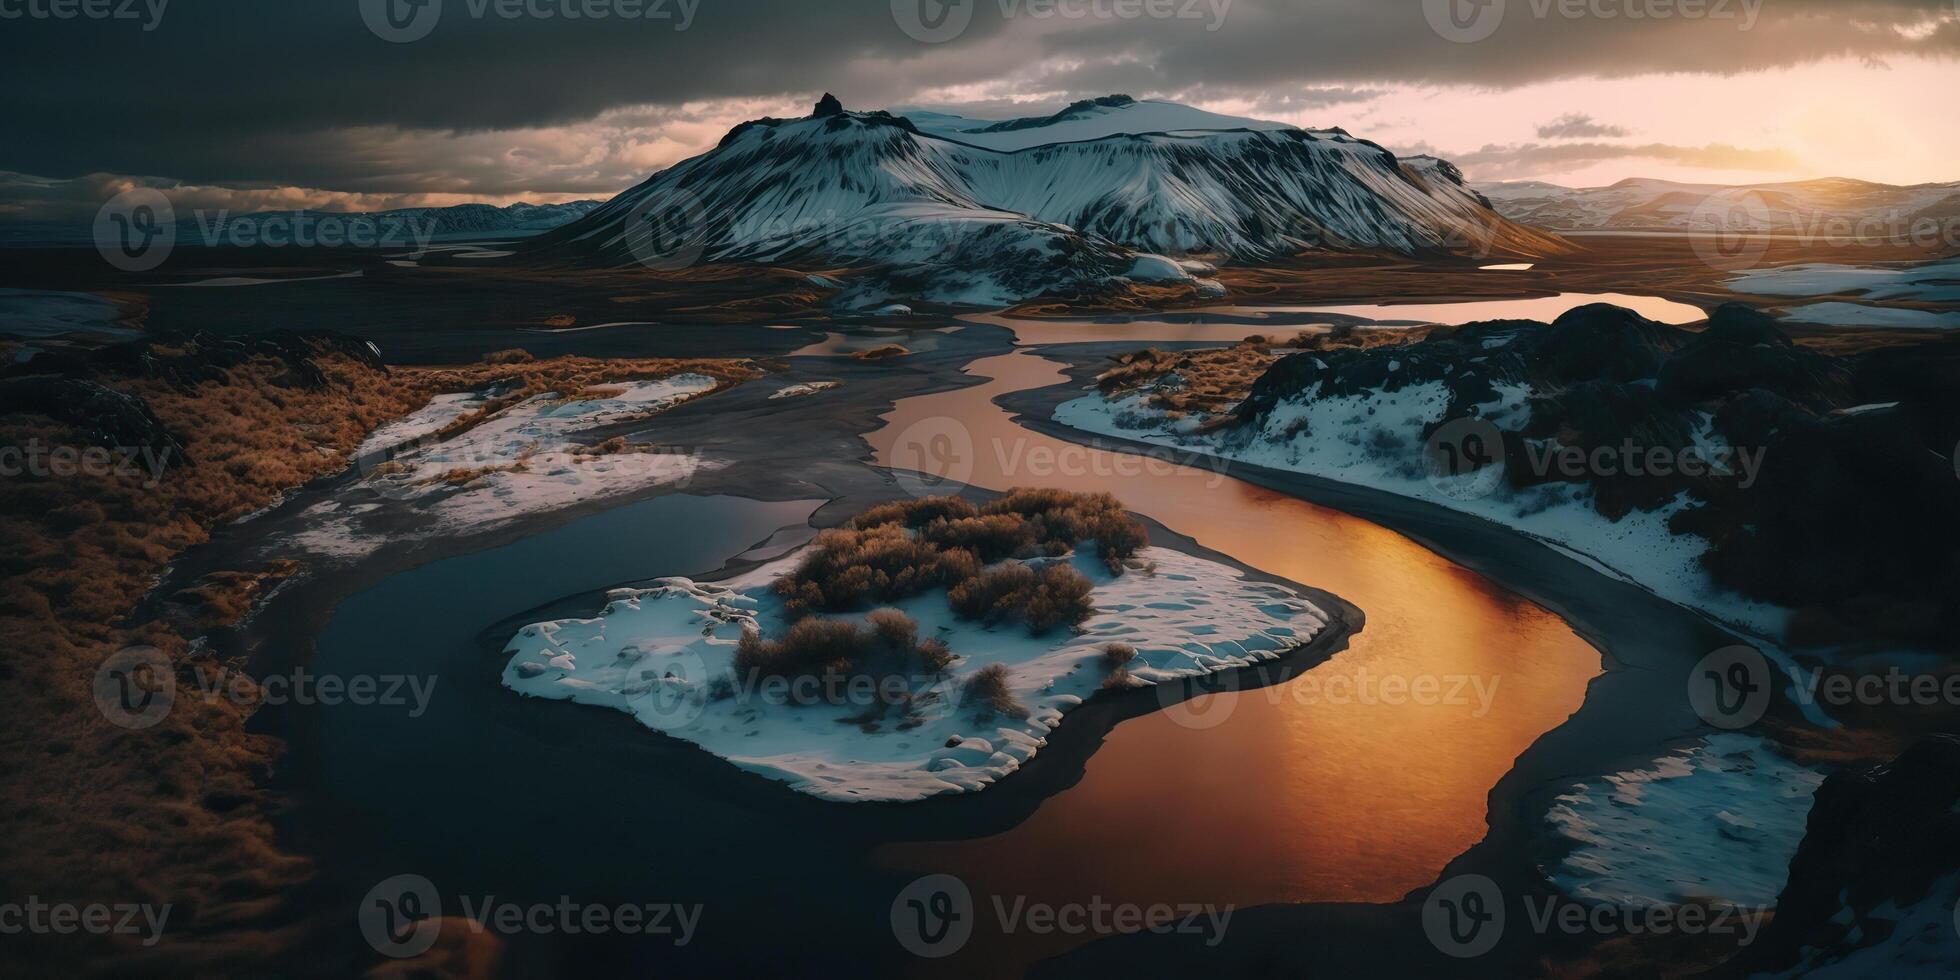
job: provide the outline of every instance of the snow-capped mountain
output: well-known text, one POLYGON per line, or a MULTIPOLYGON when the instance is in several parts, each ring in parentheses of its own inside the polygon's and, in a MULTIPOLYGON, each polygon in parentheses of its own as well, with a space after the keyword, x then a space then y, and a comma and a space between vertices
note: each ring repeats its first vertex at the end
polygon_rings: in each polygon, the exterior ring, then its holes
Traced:
POLYGON ((1051 115, 999 120, 973 119, 925 110, 899 110, 922 131, 932 135, 997 150, 1012 151, 1040 145, 1099 139, 1113 135, 1170 134, 1230 130, 1280 130, 1297 128, 1288 124, 1220 114, 1162 100, 1137 100, 1122 94, 1076 102, 1051 115))
POLYGON ((1692 184, 1635 177, 1606 187, 1576 189, 1537 181, 1474 184, 1501 214, 1515 221, 1557 231, 1759 231, 1772 233, 1879 237, 1911 234, 1915 226, 1951 228, 1960 217, 1960 183, 1897 186, 1840 178, 1757 185, 1692 184))
POLYGON ((1139 103, 1122 96, 1078 104, 1054 116, 986 125, 938 114, 925 127, 888 112, 847 112, 828 95, 809 118, 758 120, 736 127, 713 150, 663 171, 573 225, 539 239, 534 248, 606 263, 680 267, 697 261, 879 266, 884 297, 994 305, 1045 295, 1077 295, 1109 287, 1115 279, 1168 281, 1207 291, 1218 287, 1192 277, 1193 259, 1257 261, 1318 249, 1543 254, 1564 248, 1560 239, 1505 221, 1445 162, 1428 158, 1405 159, 1338 130, 1241 127, 1238 120, 1166 103, 1139 103))

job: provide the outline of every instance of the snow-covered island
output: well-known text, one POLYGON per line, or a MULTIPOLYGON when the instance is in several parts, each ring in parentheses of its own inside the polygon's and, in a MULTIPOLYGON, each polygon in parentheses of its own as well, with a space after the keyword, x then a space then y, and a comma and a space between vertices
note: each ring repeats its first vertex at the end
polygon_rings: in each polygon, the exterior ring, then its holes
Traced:
POLYGON ((625 711, 648 728, 691 742, 737 766, 826 800, 899 802, 980 790, 1011 774, 1036 754, 1070 710, 1102 691, 1148 686, 1269 661, 1316 640, 1330 626, 1330 615, 1290 588, 1250 580, 1237 568, 1136 540, 1122 549, 1080 533, 1100 525, 1065 513, 1070 495, 1013 494, 979 512, 956 500, 957 512, 928 519, 920 509, 944 505, 931 500, 876 509, 796 552, 720 584, 668 578, 650 589, 615 590, 598 617, 531 624, 511 639, 502 683, 517 693, 625 711), (828 612, 839 584, 870 581, 874 611, 828 612), (800 671, 781 667, 816 635, 855 647, 820 651, 821 668, 800 671), (832 590, 828 599, 812 599, 813 580, 832 590), (1031 531, 1010 530, 1023 517, 1031 531))

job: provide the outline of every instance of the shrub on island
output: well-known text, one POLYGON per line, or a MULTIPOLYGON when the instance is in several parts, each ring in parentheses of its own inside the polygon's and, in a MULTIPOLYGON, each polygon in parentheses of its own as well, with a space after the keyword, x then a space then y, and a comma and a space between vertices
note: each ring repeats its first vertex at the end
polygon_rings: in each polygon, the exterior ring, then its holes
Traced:
POLYGON ((943 643, 935 638, 920 639, 916 622, 896 609, 878 609, 866 616, 864 623, 809 617, 794 623, 781 639, 765 639, 755 631, 743 632, 732 663, 737 678, 748 680, 830 675, 849 678, 942 673, 954 658, 943 643))
POLYGON ((965 703, 976 707, 976 717, 984 722, 997 714, 1022 719, 1028 716, 1028 710, 1012 693, 1008 685, 1009 671, 1005 665, 996 663, 981 669, 968 678, 964 686, 965 703))
POLYGON ((1019 621, 1034 635, 1080 624, 1093 613, 1092 580, 1060 558, 1080 543, 1095 541, 1097 555, 1115 575, 1147 544, 1147 531, 1110 495, 1019 489, 979 506, 953 496, 890 502, 867 509, 844 526, 820 533, 796 568, 773 584, 793 624, 779 640, 744 634, 734 664, 737 679, 830 677, 857 678, 943 672, 954 657, 938 639, 919 639, 917 623, 895 609, 876 609, 861 623, 816 617, 821 613, 849 613, 946 588, 949 606, 958 617, 992 624, 1019 621))

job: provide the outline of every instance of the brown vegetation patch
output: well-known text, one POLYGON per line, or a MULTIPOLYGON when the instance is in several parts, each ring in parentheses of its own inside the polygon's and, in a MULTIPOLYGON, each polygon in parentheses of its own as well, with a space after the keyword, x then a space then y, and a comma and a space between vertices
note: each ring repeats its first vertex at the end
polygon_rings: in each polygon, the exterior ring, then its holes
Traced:
POLYGON ((988 720, 995 714, 1024 719, 1029 713, 1027 708, 1013 696, 1008 685, 1010 672, 1004 664, 994 663, 977 671, 965 681, 964 692, 968 704, 976 706, 979 720, 988 720))
POLYGON ((251 571, 220 571, 205 575, 194 585, 174 593, 170 599, 172 605, 181 609, 187 631, 196 632, 233 626, 242 621, 261 598, 300 570, 299 562, 286 559, 276 559, 259 569, 251 571))
POLYGON ((796 676, 863 673, 862 649, 885 650, 884 661, 939 671, 951 654, 917 639, 911 622, 892 609, 873 612, 865 628, 812 618, 819 613, 847 613, 945 588, 956 616, 992 623, 1020 622, 1036 635, 1080 623, 1092 613, 1092 582, 1067 562, 1049 561, 1037 567, 1020 562, 1064 555, 1080 542, 1096 541, 1097 554, 1115 574, 1147 544, 1147 531, 1109 495, 1018 489, 981 506, 952 496, 904 500, 870 507, 846 525, 820 533, 796 568, 773 583, 795 623, 780 641, 746 636, 737 658, 737 675, 796 676), (877 633, 876 644, 863 632, 866 627, 877 633))
MULTIPOLYGON (((530 392, 698 372, 729 382, 760 375, 750 362, 566 359, 442 368, 386 368, 346 341, 289 335, 270 353, 202 335, 123 345, 83 365, 89 382, 139 400, 183 451, 154 483, 148 471, 0 479, 0 703, 0 770, 5 772, 0 881, 51 902, 170 903, 174 909, 163 942, 146 951, 129 938, 66 936, 35 950, 40 966, 134 970, 123 959, 172 964, 164 973, 260 973, 296 931, 281 896, 311 875, 308 861, 278 849, 260 781, 282 750, 276 740, 244 731, 253 706, 201 695, 194 678, 220 669, 208 653, 191 653, 185 637, 244 615, 281 569, 216 574, 177 595, 191 615, 128 625, 123 619, 174 557, 206 540, 212 528, 277 501, 289 490, 349 466, 349 454, 373 428, 425 405, 433 395, 499 384, 530 392), (94 699, 95 674, 111 653, 134 644, 156 647, 175 663, 178 694, 170 713, 152 728, 130 731, 111 723, 94 699)), ((0 445, 88 446, 84 430, 33 410, 0 413, 0 445)), ((6 380, 23 379, 31 365, 13 367, 6 380)))
POLYGON ((829 675, 844 678, 904 677, 941 674, 955 658, 938 638, 919 638, 917 623, 897 609, 878 609, 867 615, 863 623, 812 617, 795 622, 781 639, 765 639, 753 630, 743 633, 732 664, 736 677, 751 681, 763 677, 791 678, 829 675))
POLYGON ((899 344, 886 344, 873 348, 856 352, 851 355, 854 359, 868 361, 888 360, 908 356, 914 352, 899 344))

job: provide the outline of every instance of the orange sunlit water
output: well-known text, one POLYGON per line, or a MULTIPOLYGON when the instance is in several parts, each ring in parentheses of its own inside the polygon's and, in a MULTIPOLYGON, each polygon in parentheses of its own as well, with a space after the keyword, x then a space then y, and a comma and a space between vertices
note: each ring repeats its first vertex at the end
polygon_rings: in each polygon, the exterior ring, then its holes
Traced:
POLYGON ((1018 346, 1119 341, 1136 338, 1145 330, 1149 342, 1234 342, 1253 336, 1289 336, 1314 328, 1313 324, 1273 324, 1261 322, 1268 315, 1335 314, 1388 322, 1459 324, 1485 320, 1526 319, 1550 322, 1577 306, 1595 303, 1615 304, 1662 323, 1687 324, 1707 318, 1699 307, 1658 297, 1613 293, 1564 293, 1553 296, 1423 303, 1318 304, 1249 307, 1227 306, 1196 308, 1182 312, 1188 316, 1205 315, 1226 318, 1228 322, 1197 322, 1156 320, 1145 317, 1109 321, 1023 318, 1000 314, 976 314, 965 317, 968 321, 1007 327, 1015 332, 1018 346))
MULTIPOLYGON (((1601 656, 1557 617, 1377 525, 1199 469, 1154 460, 1142 476, 1137 458, 1100 453, 1023 429, 990 400, 999 394, 1061 382, 1058 365, 1028 351, 977 360, 968 371, 994 381, 960 391, 904 399, 869 438, 880 462, 896 466, 894 444, 957 421, 973 439, 971 484, 991 488, 1042 486, 1115 493, 1133 510, 1255 568, 1340 595, 1366 612, 1367 628, 1330 661, 1277 688, 1212 696, 1231 701, 1229 718, 1212 728, 1192 728, 1173 713, 1157 712, 1119 725, 1089 762, 1084 779, 1007 833, 986 839, 888 846, 880 857, 895 868, 960 875, 984 911, 991 896, 1026 896, 1033 902, 1231 903, 1240 907, 1277 902, 1389 902, 1433 880, 1446 863, 1485 835, 1486 795, 1528 745, 1574 713, 1601 656), (1486 711, 1467 684, 1455 704, 1329 703, 1339 684, 1389 676, 1481 679, 1491 696, 1486 711)), ((991 913, 983 911, 976 940, 949 965, 987 971, 1065 949, 1083 940, 1061 935, 982 943, 991 913)))

